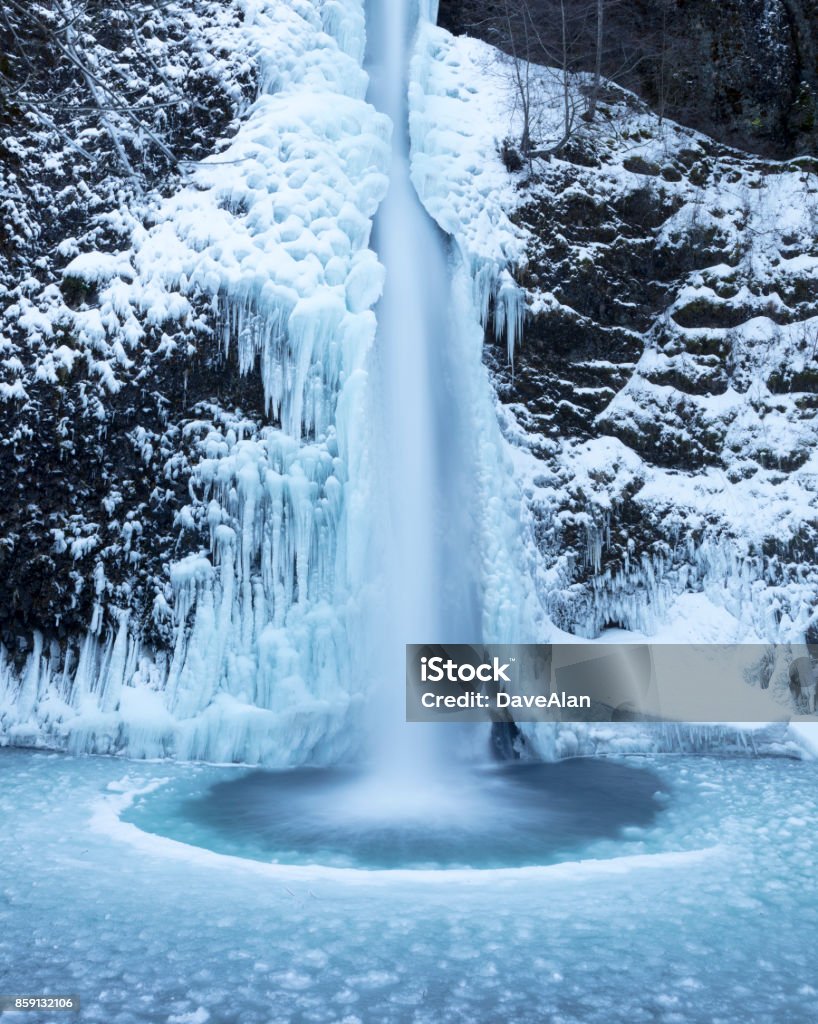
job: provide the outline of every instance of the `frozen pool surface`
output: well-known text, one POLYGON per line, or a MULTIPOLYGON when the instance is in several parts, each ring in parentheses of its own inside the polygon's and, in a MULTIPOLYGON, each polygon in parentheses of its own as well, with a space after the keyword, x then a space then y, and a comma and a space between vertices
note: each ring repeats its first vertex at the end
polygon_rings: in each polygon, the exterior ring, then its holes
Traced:
MULTIPOLYGON (((818 766, 807 762, 675 758, 629 761, 651 772, 666 795, 660 812, 621 831, 582 839, 580 859, 541 870, 421 872, 349 871, 328 874, 304 864, 294 875, 253 860, 240 860, 148 834, 116 817, 143 814, 165 789, 197 801, 215 785, 250 775, 250 771, 4 751, 0 753, 0 991, 79 993, 84 1003, 79 1020, 111 1024, 142 1022, 242 1024, 510 1022, 568 1024, 736 1024, 813 1024, 818 1018, 816 865, 818 860, 818 766), (162 780, 169 781, 124 809, 131 793, 162 780)), ((72 1016, 26 1013, 3 1018, 32 1024, 72 1020, 72 1016)))

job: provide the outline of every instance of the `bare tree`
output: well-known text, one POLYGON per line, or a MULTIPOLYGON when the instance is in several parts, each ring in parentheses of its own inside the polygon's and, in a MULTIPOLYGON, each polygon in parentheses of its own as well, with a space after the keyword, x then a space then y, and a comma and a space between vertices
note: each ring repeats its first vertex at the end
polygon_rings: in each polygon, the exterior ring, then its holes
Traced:
POLYGON ((482 27, 506 56, 500 62, 506 71, 513 97, 513 114, 520 122, 517 145, 521 157, 530 167, 535 159, 548 159, 563 148, 575 130, 578 105, 578 88, 575 72, 579 33, 578 20, 573 16, 568 0, 551 0, 545 5, 541 2, 536 5, 536 18, 532 0, 500 0, 493 14, 482 21, 482 27), (559 100, 560 113, 557 137, 549 139, 544 136, 554 133, 553 118, 549 116, 555 98, 559 100))
POLYGON ((557 0, 451 0, 448 19, 457 30, 473 32, 505 51, 538 63, 560 67, 561 25, 564 12, 571 70, 581 73, 585 102, 584 121, 597 117, 608 79, 637 94, 657 112, 660 118, 668 116, 742 148, 779 157, 814 151, 818 127, 818 34, 815 29, 816 0, 780 0, 772 4, 749 3, 683 2, 679 0, 564 0, 562 11, 557 0), (522 10, 548 45, 540 47, 532 30, 522 31, 522 10), (515 33, 509 32, 507 12, 510 7, 515 33))
POLYGON ((605 0, 596 0, 596 38, 594 72, 586 115, 587 121, 594 120, 600 91, 603 53, 604 33, 605 0))
POLYGON ((504 14, 510 47, 511 71, 514 87, 522 121, 519 147, 522 154, 528 156, 532 147, 531 133, 532 95, 529 27, 531 23, 529 10, 525 0, 504 0, 504 14), (517 42, 521 31, 522 37, 522 46, 517 42), (519 31, 514 21, 519 21, 519 31))
POLYGON ((124 74, 115 48, 109 51, 95 43, 100 31, 88 32, 89 25, 100 25, 105 16, 104 8, 91 0, 52 0, 48 3, 29 0, 4 0, 0 8, 0 27, 6 52, 6 67, 0 72, 7 81, 18 83, 6 91, 5 101, 34 114, 88 161, 93 158, 80 141, 89 122, 96 120, 109 139, 113 155, 122 172, 138 191, 141 186, 136 162, 150 153, 168 168, 178 167, 179 159, 164 128, 169 110, 195 108, 207 114, 206 108, 167 77, 152 56, 144 34, 146 20, 169 6, 172 0, 114 0, 105 26, 132 42, 139 66, 139 74, 124 74))

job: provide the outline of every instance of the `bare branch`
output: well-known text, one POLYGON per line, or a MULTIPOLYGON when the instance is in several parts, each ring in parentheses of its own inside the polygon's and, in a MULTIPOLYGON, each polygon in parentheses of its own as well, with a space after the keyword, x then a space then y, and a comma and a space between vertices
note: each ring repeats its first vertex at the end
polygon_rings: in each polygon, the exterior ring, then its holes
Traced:
POLYGON ((59 47, 70 56, 82 75, 98 109, 100 119, 111 140, 118 158, 126 174, 140 192, 142 190, 139 180, 125 152, 118 135, 107 116, 100 99, 95 80, 76 55, 73 45, 71 28, 67 28, 66 32, 67 48, 59 47))

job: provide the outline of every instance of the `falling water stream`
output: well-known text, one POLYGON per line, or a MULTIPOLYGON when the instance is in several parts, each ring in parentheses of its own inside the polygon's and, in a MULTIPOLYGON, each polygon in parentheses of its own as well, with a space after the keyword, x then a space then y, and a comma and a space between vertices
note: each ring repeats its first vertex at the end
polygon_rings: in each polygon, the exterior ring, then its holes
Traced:
POLYGON ((370 77, 369 101, 393 120, 393 137, 390 188, 375 220, 374 246, 387 271, 384 291, 378 310, 379 389, 383 402, 386 483, 391 504, 390 591, 400 629, 407 642, 472 642, 478 639, 480 612, 472 568, 476 540, 470 505, 474 497, 468 417, 458 385, 457 346, 450 321, 451 289, 448 240, 421 205, 411 180, 407 90, 408 64, 418 17, 418 0, 371 0, 368 6, 367 65, 370 77))
POLYGON ((369 101, 393 122, 390 188, 374 222, 374 246, 386 271, 386 284, 377 310, 376 391, 381 399, 381 462, 388 505, 388 534, 385 540, 385 621, 378 631, 376 660, 381 698, 373 705, 376 775, 390 786, 439 770, 444 742, 433 727, 404 723, 404 644, 472 642, 479 640, 480 610, 475 574, 477 540, 471 508, 474 492, 468 410, 463 408, 463 389, 458 390, 457 342, 450 321, 451 287, 448 240, 423 208, 411 181, 407 69, 421 11, 418 0, 369 0, 367 7, 367 67, 370 77, 369 101))

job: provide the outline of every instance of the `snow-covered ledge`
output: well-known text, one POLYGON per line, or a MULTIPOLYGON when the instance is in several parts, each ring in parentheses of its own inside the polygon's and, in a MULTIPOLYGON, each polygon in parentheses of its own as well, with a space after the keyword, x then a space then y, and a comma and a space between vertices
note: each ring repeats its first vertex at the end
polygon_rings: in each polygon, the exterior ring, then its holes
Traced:
POLYGON ((413 182, 428 212, 454 240, 473 278, 475 301, 484 327, 491 321, 498 339, 505 338, 510 361, 522 331, 526 295, 514 279, 513 270, 525 262, 526 235, 509 217, 520 199, 498 153, 498 133, 508 121, 508 88, 501 76, 487 74, 487 68, 497 65, 496 51, 489 45, 464 36, 458 38, 428 22, 420 27, 411 66, 409 90, 413 182))

